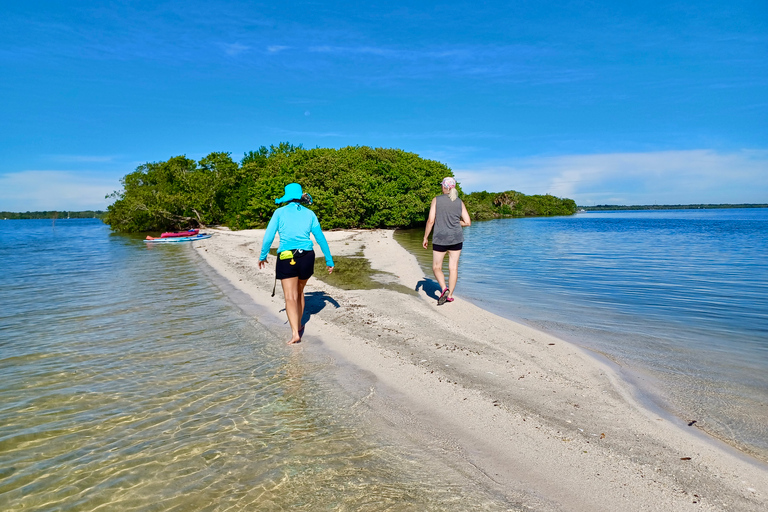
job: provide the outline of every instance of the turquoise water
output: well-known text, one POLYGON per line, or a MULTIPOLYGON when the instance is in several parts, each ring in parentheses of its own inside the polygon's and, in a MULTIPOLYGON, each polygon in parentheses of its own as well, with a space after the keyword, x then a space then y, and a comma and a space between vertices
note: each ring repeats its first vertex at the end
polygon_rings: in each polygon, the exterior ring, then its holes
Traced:
MULTIPOLYGON (((0 510, 521 510, 526 499, 498 494, 429 445, 388 430, 360 401, 361 394, 334 381, 335 363, 283 345, 284 324, 236 302, 213 280, 188 244, 149 248, 137 237, 114 235, 98 220, 3 221, 4 235, 0 240, 0 454, 0 510)), ((457 294, 488 309, 550 331, 601 352, 619 362, 664 407, 765 460, 768 347, 768 263, 766 259, 768 210, 590 213, 564 218, 506 220, 477 223, 468 229, 457 294)), ((422 233, 396 233, 398 240, 428 262, 431 254, 418 248, 422 233)))
POLYGON ((149 248, 137 237, 114 235, 99 220, 59 220, 4 221, 0 252, 3 270, 0 274, 0 510, 71 511, 116 510, 519 510, 523 508, 481 485, 462 469, 443 462, 432 449, 382 429, 357 395, 333 381, 333 363, 285 346, 283 322, 241 309, 201 270, 203 265, 188 243, 149 248))
MULTIPOLYGON (((465 230, 465 245, 461 255, 457 295, 493 312, 552 333, 603 354, 619 364, 626 377, 639 385, 653 403, 746 451, 768 461, 768 209, 713 209, 695 210, 588 212, 569 217, 510 219, 476 222, 465 230)), ((395 238, 417 255, 427 276, 431 276, 431 252, 419 248, 423 230, 397 232, 395 238)))

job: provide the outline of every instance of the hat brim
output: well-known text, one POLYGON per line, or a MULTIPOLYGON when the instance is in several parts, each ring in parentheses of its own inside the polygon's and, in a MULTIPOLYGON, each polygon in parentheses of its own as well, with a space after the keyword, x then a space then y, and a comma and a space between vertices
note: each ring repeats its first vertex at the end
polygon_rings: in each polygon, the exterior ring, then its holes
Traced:
POLYGON ((282 197, 275 200, 275 204, 280 204, 286 202, 294 200, 300 200, 303 194, 303 191, 300 185, 296 183, 286 185, 284 193, 282 197))
POLYGON ((294 200, 298 200, 302 198, 300 197, 295 197, 291 195, 284 195, 284 196, 275 200, 275 204, 280 204, 286 202, 294 200))

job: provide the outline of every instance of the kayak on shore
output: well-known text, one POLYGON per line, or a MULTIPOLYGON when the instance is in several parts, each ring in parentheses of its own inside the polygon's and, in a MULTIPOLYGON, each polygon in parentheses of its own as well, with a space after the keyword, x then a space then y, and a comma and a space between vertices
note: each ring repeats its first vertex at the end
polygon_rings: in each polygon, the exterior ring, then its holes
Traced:
POLYGON ((197 234, 192 236, 170 237, 155 237, 147 236, 144 242, 166 242, 164 243, 173 242, 184 242, 200 240, 206 239, 211 237, 211 234, 197 234))
POLYGON ((193 236, 199 234, 199 229, 190 229, 190 230, 178 232, 165 232, 161 234, 161 238, 182 237, 186 237, 193 236))

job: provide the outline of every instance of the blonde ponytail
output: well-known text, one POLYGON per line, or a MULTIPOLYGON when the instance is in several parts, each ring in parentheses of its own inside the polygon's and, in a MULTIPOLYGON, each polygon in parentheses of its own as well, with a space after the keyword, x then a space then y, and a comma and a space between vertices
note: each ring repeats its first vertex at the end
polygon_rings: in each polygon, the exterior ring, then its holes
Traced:
POLYGON ((451 201, 455 201, 456 200, 458 196, 456 188, 451 188, 449 194, 451 201))

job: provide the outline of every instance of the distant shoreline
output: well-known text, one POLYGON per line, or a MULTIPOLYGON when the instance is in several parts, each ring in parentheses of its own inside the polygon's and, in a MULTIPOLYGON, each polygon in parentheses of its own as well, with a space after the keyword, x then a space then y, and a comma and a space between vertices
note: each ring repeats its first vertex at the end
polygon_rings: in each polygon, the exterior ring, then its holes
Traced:
POLYGON ((579 211, 635 210, 659 210, 682 209, 724 209, 747 208, 768 208, 768 204, 691 204, 685 205, 679 204, 677 205, 634 205, 630 206, 624 205, 605 205, 583 206, 578 206, 579 211))
MULTIPOLYGON (((676 205, 608 205, 578 206, 578 211, 636 210, 659 210, 682 209, 724 209, 747 208, 768 208, 768 204, 678 204, 676 205)), ((31 219, 76 218, 102 218, 106 213, 106 211, 98 210, 88 210, 84 211, 34 211, 20 212, 0 211, 0 219, 8 220, 31 219)))
POLYGON ((41 219, 54 219, 97 218, 101 219, 106 215, 105 211, 98 210, 94 211, 90 210, 84 211, 34 211, 20 212, 0 211, 0 219, 5 220, 18 220, 41 219))

